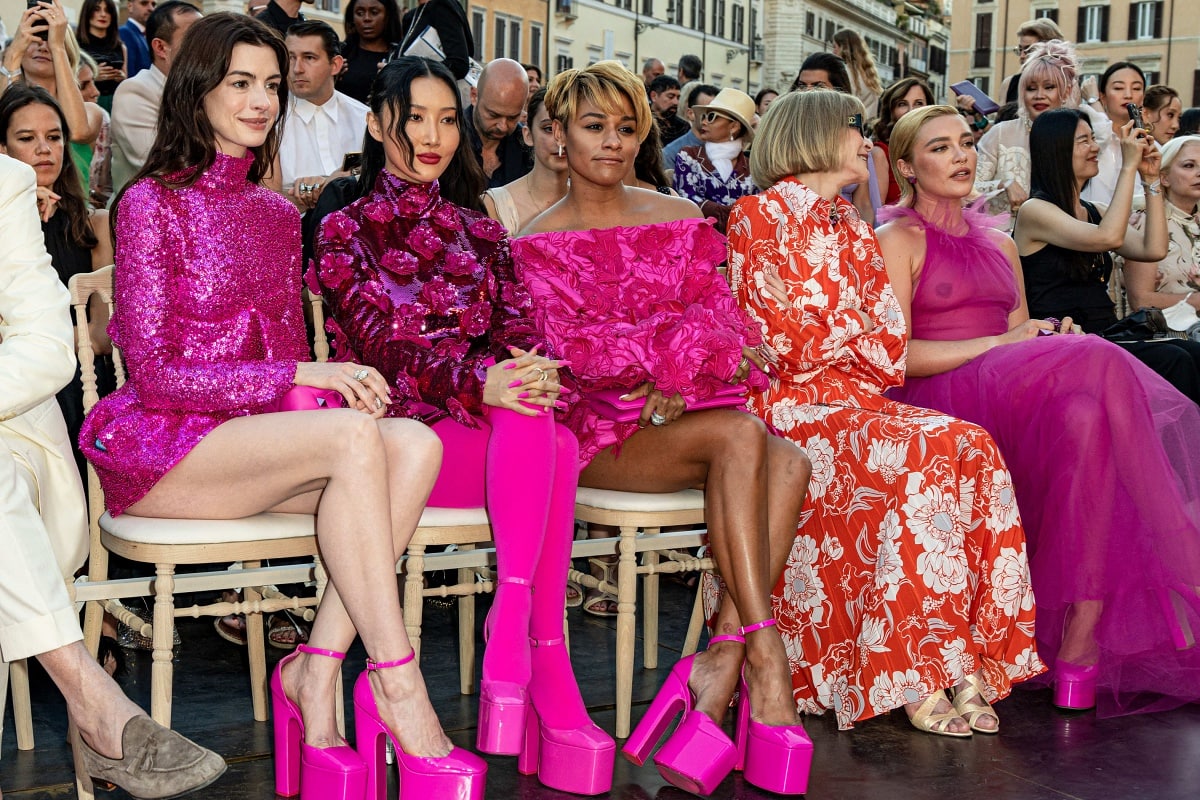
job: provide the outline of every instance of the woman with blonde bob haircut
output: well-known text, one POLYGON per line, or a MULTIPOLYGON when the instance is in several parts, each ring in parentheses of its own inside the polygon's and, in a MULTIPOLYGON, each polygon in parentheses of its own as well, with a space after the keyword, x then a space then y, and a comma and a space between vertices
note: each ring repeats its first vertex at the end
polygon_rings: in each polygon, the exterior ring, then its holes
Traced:
POLYGON ((793 542, 810 469, 803 451, 770 434, 763 422, 745 411, 745 391, 766 386, 757 330, 736 307, 716 267, 726 259, 725 241, 691 201, 623 184, 651 122, 641 79, 613 61, 563 73, 551 83, 545 102, 567 156, 571 184, 565 197, 534 220, 513 243, 513 257, 533 298, 533 319, 551 349, 567 362, 582 398, 558 416, 580 441, 581 486, 623 491, 668 492, 701 487, 705 492, 710 540, 727 592, 708 651, 681 660, 623 749, 627 758, 642 765, 681 706, 685 717, 654 760, 666 780, 693 793, 709 794, 738 763, 738 750, 719 726, 743 673, 741 739, 746 781, 769 791, 792 795, 805 791, 813 748, 796 715, 783 643, 775 629, 769 595, 793 542))
MULTIPOLYGON (((1097 336, 1056 335, 1072 331, 1071 320, 1030 320, 1017 244, 980 213, 963 209, 977 159, 967 124, 949 106, 932 106, 905 115, 893 132, 891 158, 907 189, 901 206, 889 210, 878 235, 886 266, 910 332, 906 384, 890 392, 893 398, 978 423, 996 439, 1012 467, 1008 490, 1020 505, 1029 539, 1029 570, 1037 599, 1036 650, 1051 669, 1042 682, 1054 681, 1054 705, 1077 710, 1097 706, 1100 717, 1165 709, 1200 699, 1200 652, 1188 643, 1186 632, 1200 624, 1200 501, 1200 457, 1195 446, 1200 419, 1196 406, 1123 349, 1097 336), (1071 467, 1064 470, 1057 455, 1071 453, 1071 467)), ((1067 231, 1087 223, 1065 216, 1056 226, 1067 231)))
POLYGON ((862 105, 852 97, 821 90, 784 95, 771 105, 759 126, 751 167, 769 189, 735 203, 729 226, 731 284, 738 303, 757 321, 772 379, 766 392, 751 396, 751 407, 766 423, 807 451, 814 467, 806 514, 772 603, 792 660, 794 696, 806 714, 834 710, 840 729, 902 707, 916 729, 958 738, 999 731, 999 720, 990 703, 1007 696, 1013 684, 1041 671, 1030 633, 1034 617, 1022 529, 1006 467, 994 441, 976 425, 886 399, 884 392, 903 383, 907 330, 872 228, 840 194, 845 185, 865 179, 871 144, 862 131, 862 105))

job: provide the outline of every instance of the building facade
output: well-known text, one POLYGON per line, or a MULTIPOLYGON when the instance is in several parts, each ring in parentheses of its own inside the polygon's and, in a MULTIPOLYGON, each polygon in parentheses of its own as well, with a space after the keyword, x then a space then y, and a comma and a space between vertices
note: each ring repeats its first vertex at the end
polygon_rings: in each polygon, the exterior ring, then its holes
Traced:
POLYGON ((1164 83, 1178 90, 1185 107, 1200 105, 1200 12, 1196 0, 971 0, 955 0, 951 44, 950 72, 953 80, 968 78, 993 97, 1004 77, 1016 72, 1020 66, 1015 49, 1017 28, 1027 20, 1042 17, 1052 18, 1076 45, 1083 75, 1098 75, 1113 61, 1131 61, 1144 70, 1149 84, 1164 83))

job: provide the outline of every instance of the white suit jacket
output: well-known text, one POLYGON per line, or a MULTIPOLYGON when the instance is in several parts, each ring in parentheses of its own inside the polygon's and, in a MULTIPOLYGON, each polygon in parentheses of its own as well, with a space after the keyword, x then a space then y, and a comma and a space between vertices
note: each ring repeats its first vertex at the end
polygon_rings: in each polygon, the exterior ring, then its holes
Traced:
POLYGON ((55 393, 73 379, 76 363, 69 312, 69 294, 53 269, 45 246, 36 204, 34 172, 29 166, 0 154, 0 226, 5 244, 0 250, 0 457, 14 457, 26 468, 34 468, 39 495, 38 506, 61 565, 73 572, 83 561, 88 550, 86 513, 81 483, 55 393))

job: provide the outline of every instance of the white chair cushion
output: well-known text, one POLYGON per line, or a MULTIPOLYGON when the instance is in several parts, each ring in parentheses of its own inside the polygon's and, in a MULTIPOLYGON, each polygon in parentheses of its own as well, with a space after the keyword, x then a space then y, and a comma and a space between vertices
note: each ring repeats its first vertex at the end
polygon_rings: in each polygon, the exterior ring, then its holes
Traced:
POLYGON ((439 527, 489 525, 489 521, 486 510, 482 507, 470 508, 461 508, 427 507, 423 511, 419 523, 419 527, 426 528, 439 527))
POLYGON ((106 511, 100 519, 100 527, 108 534, 130 542, 159 545, 187 545, 218 544, 249 541, 264 541, 306 537, 315 535, 315 517, 309 514, 265 513, 246 518, 227 520, 198 520, 142 517, 126 514, 113 518, 106 511))
POLYGON ((649 493, 617 491, 580 487, 577 491, 576 502, 581 505, 608 510, 638 512, 661 512, 705 509, 704 493, 699 490, 690 489, 672 493, 649 493))

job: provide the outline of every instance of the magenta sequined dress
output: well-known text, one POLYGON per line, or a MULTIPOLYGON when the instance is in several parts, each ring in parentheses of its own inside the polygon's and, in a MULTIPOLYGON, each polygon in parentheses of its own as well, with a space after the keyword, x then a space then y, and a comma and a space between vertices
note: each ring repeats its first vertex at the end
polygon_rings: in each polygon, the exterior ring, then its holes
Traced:
MULTIPOLYGON (((533 319, 558 354, 569 361, 581 394, 610 388, 632 389, 651 379, 667 397, 679 392, 687 402, 710 397, 736 373, 744 345, 757 346, 762 335, 734 302, 727 283, 715 269, 726 259, 726 242, 710 221, 696 218, 640 226, 543 233, 523 236, 512 243, 519 274, 533 296, 533 319)), ((598 416, 587 402, 577 402, 562 419, 579 438, 581 466, 586 466, 601 450, 622 443, 638 430, 636 423, 620 423, 598 416)), ((750 370, 751 391, 766 389, 766 377, 756 369, 750 370)))
POLYGON ((257 413, 292 388, 297 362, 309 359, 300 295, 300 228, 298 212, 283 196, 246 180, 253 156, 239 159, 219 154, 210 169, 190 187, 173 189, 147 177, 130 186, 121 200, 116 224, 115 313, 108 330, 114 342, 121 347, 128 372, 127 384, 98 403, 85 420, 80 437, 81 450, 97 470, 110 512, 117 515, 140 499, 209 432, 230 418, 257 413))
POLYGON ((544 341, 527 316, 531 304, 528 292, 515 276, 504 227, 490 218, 446 201, 440 196, 438 183, 412 184, 382 171, 371 193, 325 218, 316 245, 317 279, 332 312, 328 326, 340 359, 353 358, 378 368, 394 390, 388 416, 416 418, 431 424, 447 416, 468 427, 478 426, 471 416, 482 414, 486 369, 496 361, 510 358, 509 345, 526 350, 544 341))
MULTIPOLYGON (((913 379, 889 393, 894 399, 954 415, 982 426, 996 439, 1008 463, 1025 526, 1037 611, 1036 636, 1039 655, 1052 666, 1059 649, 1066 612, 1073 602, 1098 599, 1104 606, 1096 632, 1100 668, 1098 713, 1103 716, 1160 710, 1200 700, 1200 648, 1176 650, 1170 628, 1200 633, 1200 604, 1192 587, 1200 586, 1200 413, 1193 403, 1123 350, 1097 336, 1046 336, 996 347, 950 372, 913 379), (1163 607, 1181 594, 1192 598, 1176 612, 1163 607)), ((912 339, 959 340, 1005 333, 1018 297, 1013 267, 981 222, 969 217, 969 232, 958 237, 927 223, 909 209, 893 208, 880 215, 916 222, 925 228, 927 254, 912 297, 912 339)))

